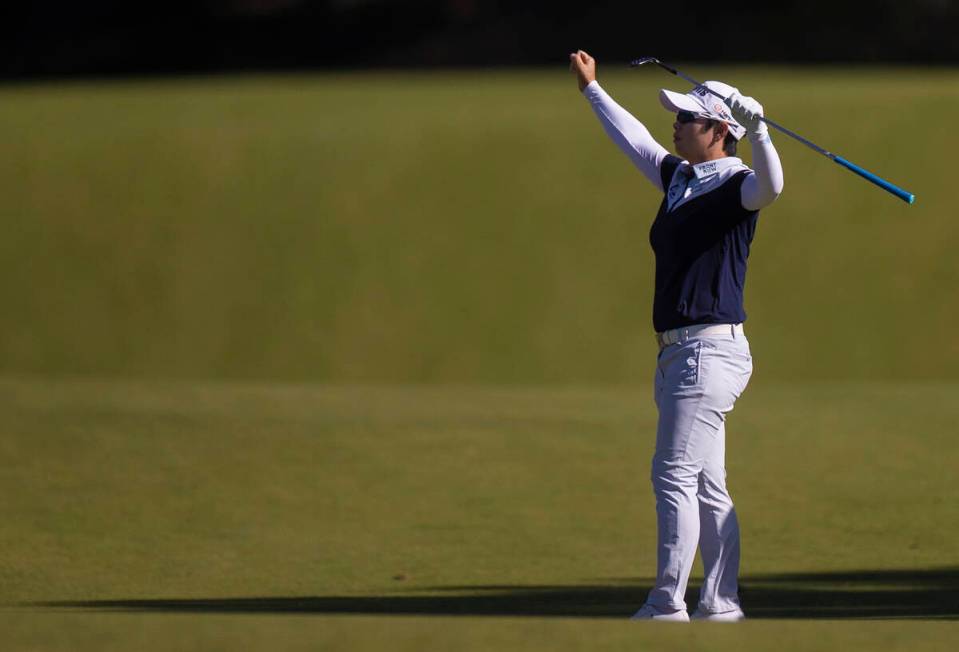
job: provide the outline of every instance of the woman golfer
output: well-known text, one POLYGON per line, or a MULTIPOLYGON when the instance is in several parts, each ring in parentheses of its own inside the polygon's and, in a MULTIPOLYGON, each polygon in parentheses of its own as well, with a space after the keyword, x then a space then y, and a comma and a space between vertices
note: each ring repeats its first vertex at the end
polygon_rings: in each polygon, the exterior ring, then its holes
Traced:
POLYGON ((664 196, 649 233, 655 257, 655 286, 653 321, 659 348, 655 380, 655 399, 659 414, 651 477, 656 501, 658 528, 656 584, 633 619, 689 621, 684 596, 698 543, 706 573, 694 619, 733 621, 745 618, 738 598, 739 526, 725 482, 725 417, 746 387, 752 371, 750 348, 744 333, 743 293, 748 255, 760 210, 774 201, 784 187, 780 161, 763 122, 761 104, 721 82, 709 81, 704 84, 727 98, 728 105, 699 87, 685 94, 662 90, 658 99, 674 115, 673 140, 677 156, 670 155, 638 120, 612 100, 596 81, 595 60, 582 50, 570 55, 572 71, 607 134, 664 196), (746 134, 751 144, 754 170, 735 157, 737 142, 746 134))

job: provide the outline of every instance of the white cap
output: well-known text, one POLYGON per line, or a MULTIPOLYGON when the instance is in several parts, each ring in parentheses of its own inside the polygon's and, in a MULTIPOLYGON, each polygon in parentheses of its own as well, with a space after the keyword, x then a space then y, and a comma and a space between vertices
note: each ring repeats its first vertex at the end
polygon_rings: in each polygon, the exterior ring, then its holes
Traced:
POLYGON ((735 120, 726 104, 718 97, 703 88, 704 86, 718 93, 724 98, 728 98, 734 93, 739 93, 738 89, 721 82, 711 80, 685 94, 681 94, 673 91, 661 89, 659 97, 661 104, 668 110, 672 112, 686 111, 691 112, 700 117, 715 119, 727 123, 731 134, 738 140, 745 135, 746 129, 735 120))

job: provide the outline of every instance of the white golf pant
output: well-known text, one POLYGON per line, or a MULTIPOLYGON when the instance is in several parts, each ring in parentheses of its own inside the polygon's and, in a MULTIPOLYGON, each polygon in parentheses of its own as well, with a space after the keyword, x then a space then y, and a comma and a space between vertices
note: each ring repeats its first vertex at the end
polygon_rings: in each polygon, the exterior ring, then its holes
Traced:
POLYGON ((738 608, 739 528, 733 504, 726 487, 725 456, 725 419, 744 390, 753 370, 748 341, 742 333, 736 334, 731 330, 730 334, 683 337, 676 343, 661 349, 656 368, 655 397, 659 415, 651 478, 655 495, 658 521, 657 582, 646 602, 663 611, 686 609, 684 597, 697 546, 701 552, 705 576, 700 595, 699 610, 716 613, 738 608))

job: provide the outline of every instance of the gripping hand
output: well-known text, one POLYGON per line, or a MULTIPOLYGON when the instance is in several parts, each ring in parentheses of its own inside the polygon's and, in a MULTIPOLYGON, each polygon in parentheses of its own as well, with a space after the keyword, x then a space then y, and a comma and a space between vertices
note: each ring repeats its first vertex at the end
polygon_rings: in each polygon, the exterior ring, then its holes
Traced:
POLYGON ((734 93, 725 101, 731 110, 733 116, 740 124, 744 126, 750 135, 762 135, 768 132, 766 124, 760 119, 763 115, 763 108, 761 104, 752 97, 744 96, 738 93, 734 93))

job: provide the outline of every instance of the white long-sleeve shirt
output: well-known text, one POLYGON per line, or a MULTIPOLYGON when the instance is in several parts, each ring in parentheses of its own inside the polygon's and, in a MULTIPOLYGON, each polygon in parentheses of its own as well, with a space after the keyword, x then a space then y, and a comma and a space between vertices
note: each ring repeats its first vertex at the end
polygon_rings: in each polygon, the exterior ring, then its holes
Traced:
MULTIPOLYGON (((669 152, 653 138, 645 126, 610 97, 597 82, 593 81, 587 85, 583 92, 610 138, 625 153, 644 176, 661 192, 665 192, 660 173, 660 165, 669 152)), ((783 189, 783 171, 778 155, 768 134, 759 135, 749 134, 748 138, 752 146, 754 167, 743 181, 741 188, 741 202, 743 207, 749 210, 758 210, 772 203, 783 189)), ((693 179, 686 186, 683 194, 670 198, 671 209, 715 187, 736 172, 749 169, 738 157, 727 157, 691 166, 693 179)))

